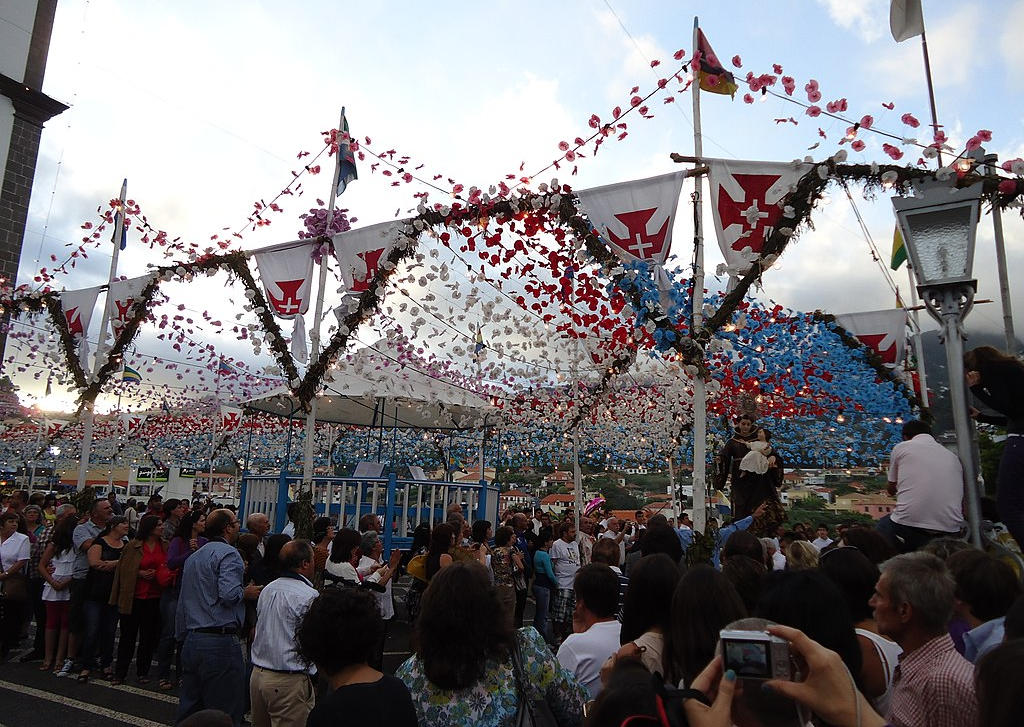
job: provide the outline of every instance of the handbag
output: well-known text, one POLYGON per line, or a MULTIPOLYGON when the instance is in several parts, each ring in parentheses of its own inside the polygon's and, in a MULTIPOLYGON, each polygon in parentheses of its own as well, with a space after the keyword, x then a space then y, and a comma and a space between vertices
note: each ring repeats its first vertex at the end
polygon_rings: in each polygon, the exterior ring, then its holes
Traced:
POLYGON ((16 574, 12 573, 0 583, 3 598, 12 600, 23 601, 28 600, 27 577, 21 573, 16 574))
POLYGON ((558 723, 552 711, 545 698, 531 699, 524 676, 521 652, 517 636, 515 645, 512 650, 513 669, 516 681, 518 704, 516 718, 514 723, 515 727, 558 727, 558 723))

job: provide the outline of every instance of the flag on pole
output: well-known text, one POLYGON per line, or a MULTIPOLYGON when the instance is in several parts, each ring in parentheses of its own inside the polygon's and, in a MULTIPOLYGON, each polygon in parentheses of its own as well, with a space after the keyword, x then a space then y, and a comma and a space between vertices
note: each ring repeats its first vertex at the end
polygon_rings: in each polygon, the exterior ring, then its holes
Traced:
POLYGON ((234 368, 233 368, 225 361, 223 356, 220 356, 218 365, 217 374, 219 376, 226 375, 230 375, 236 372, 234 368))
POLYGON ((352 142, 349 131, 347 119, 343 110, 342 115, 341 132, 338 137, 338 177, 336 181, 337 185, 336 195, 341 197, 350 182, 358 178, 352 142))
POLYGON ((923 11, 920 0, 891 0, 890 13, 890 30, 895 41, 899 42, 924 33, 923 11))
POLYGON ((901 265, 907 261, 907 252, 900 228, 897 224, 894 229, 890 266, 892 270, 897 270, 901 265))
POLYGON ((121 231, 120 242, 117 238, 117 227, 123 216, 123 208, 126 198, 127 180, 124 179, 120 195, 120 205, 114 215, 114 228, 112 235, 111 242, 119 245, 121 251, 126 248, 127 236, 127 227, 128 229, 127 219, 121 226, 121 231))
POLYGON ((702 31, 699 27, 697 31, 698 36, 697 49, 700 53, 699 68, 695 69, 699 82, 700 90, 718 94, 734 96, 738 88, 733 75, 723 67, 702 31))
POLYGON ((142 383, 142 377, 138 371, 126 365, 124 365, 122 373, 122 381, 126 381, 136 383, 142 383))
POLYGON ((876 352, 887 366, 894 367, 903 361, 906 341, 905 332, 907 321, 907 311, 901 308, 887 310, 840 314, 835 316, 836 323, 866 346, 876 352))
POLYGON ((45 392, 45 396, 49 397, 52 393, 52 374, 49 374, 47 380, 45 392))

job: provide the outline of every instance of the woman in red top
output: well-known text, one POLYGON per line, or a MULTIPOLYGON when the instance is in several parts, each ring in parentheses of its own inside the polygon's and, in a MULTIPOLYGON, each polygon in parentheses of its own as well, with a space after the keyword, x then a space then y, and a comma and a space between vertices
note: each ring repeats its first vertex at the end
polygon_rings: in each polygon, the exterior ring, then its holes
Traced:
POLYGON ((149 514, 141 519, 136 536, 124 549, 115 574, 110 603, 117 606, 120 614, 120 637, 113 683, 123 683, 138 640, 138 652, 136 662, 137 677, 140 684, 147 684, 150 680, 148 674, 161 631, 160 602, 162 588, 156 576, 166 564, 166 553, 159 528, 159 518, 149 514))

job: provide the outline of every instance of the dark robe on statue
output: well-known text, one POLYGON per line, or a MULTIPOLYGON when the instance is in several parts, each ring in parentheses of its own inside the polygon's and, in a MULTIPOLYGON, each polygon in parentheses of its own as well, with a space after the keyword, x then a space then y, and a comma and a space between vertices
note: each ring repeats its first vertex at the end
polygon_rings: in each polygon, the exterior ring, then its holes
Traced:
POLYGON ((769 457, 774 457, 774 466, 770 465, 766 473, 760 474, 740 469, 740 462, 750 450, 746 442, 757 441, 757 427, 748 436, 737 433, 723 446, 718 455, 716 480, 715 485, 718 490, 724 491, 727 479, 731 480, 731 498, 733 518, 738 520, 753 514, 761 503, 767 504, 764 513, 757 518, 749 530, 759 537, 773 537, 778 524, 785 520, 785 511, 778 496, 778 489, 782 483, 784 461, 773 445, 769 457))

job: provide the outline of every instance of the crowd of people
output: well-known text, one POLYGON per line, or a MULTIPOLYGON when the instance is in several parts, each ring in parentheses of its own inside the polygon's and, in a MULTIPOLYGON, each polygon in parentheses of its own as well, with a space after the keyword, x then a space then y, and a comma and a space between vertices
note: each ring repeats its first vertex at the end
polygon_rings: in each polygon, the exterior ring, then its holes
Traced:
MULTIPOLYGON (((296 537, 297 504, 280 534, 260 512, 240 522, 234 510, 199 502, 150 500, 145 507, 100 498, 85 513, 43 497, 16 492, 0 515, 0 636, 5 660, 35 619, 36 639, 22 659, 58 676, 124 682, 134 662, 136 682, 179 692, 178 725, 241 724, 246 713, 256 727, 347 723, 437 727, 516 724, 610 727, 648 723, 700 727, 827 724, 854 727, 1002 727, 1019 723, 1024 696, 1017 666, 1024 653, 1024 603, 1020 573, 998 556, 973 547, 963 538, 962 471, 959 460, 936 442, 924 421, 906 422, 887 475, 897 508, 874 527, 784 522, 776 487, 783 458, 752 416, 740 416, 719 474, 733 481, 735 519, 698 536, 685 516, 678 522, 640 510, 625 519, 599 509, 585 514, 505 511, 497 521, 467 520, 460 504, 452 503, 443 522, 415 528, 413 550, 384 556, 380 517, 368 513, 351 529, 328 517, 312 518, 311 538, 296 537), (391 585, 401 576, 410 579, 405 609, 413 624, 412 655, 390 676, 383 666, 384 642, 397 611, 391 585), (720 647, 724 630, 740 659, 720 647)), ((1016 538, 1022 426, 1024 366, 975 350, 967 360, 971 390, 1002 414, 1011 434, 1001 464, 998 506, 1016 538)))

